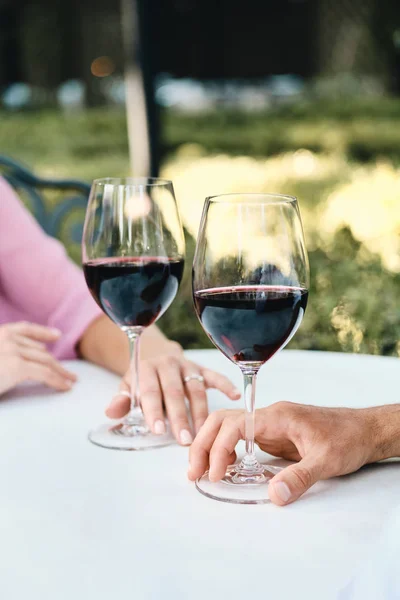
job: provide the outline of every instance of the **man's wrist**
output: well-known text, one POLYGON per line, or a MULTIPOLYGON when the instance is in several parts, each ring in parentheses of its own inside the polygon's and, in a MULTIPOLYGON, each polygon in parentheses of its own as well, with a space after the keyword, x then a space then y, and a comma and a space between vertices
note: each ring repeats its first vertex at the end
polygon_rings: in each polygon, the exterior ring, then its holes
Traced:
POLYGON ((368 424, 368 428, 370 439, 370 458, 368 462, 377 462, 389 458, 400 456, 400 404, 389 405, 364 409, 364 415, 368 424))

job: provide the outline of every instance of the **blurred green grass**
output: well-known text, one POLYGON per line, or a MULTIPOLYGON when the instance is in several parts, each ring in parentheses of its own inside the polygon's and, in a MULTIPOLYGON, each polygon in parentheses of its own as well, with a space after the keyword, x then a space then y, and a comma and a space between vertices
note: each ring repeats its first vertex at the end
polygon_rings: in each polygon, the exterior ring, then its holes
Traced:
MULTIPOLYGON (((367 177, 375 177, 382 160, 393 168, 389 188, 400 174, 397 168, 400 164, 400 101, 392 99, 334 102, 311 102, 277 108, 264 113, 251 113, 222 110, 203 115, 177 114, 171 111, 161 113, 163 161, 162 173, 174 178, 184 214, 188 207, 187 228, 188 255, 184 279, 177 299, 159 323, 165 332, 188 348, 210 346, 194 315, 191 300, 190 271, 198 209, 191 193, 202 191, 201 185, 214 185, 218 178, 232 178, 233 184, 245 190, 255 174, 260 178, 265 169, 265 176, 260 185, 260 191, 280 191, 297 195, 300 199, 310 252, 311 274, 310 304, 303 324, 291 343, 291 347, 322 350, 360 352, 400 356, 400 277, 396 269, 389 269, 384 252, 378 252, 365 240, 358 239, 351 225, 345 221, 332 235, 329 242, 320 228, 321 216, 334 193, 348 193, 345 188, 365 166, 367 177), (297 169, 298 158, 305 159, 315 165, 307 175, 297 169), (241 178, 242 163, 236 163, 234 157, 252 157, 241 178), (300 149, 310 153, 297 156, 300 149)), ((0 152, 25 163, 36 172, 49 177, 72 177, 89 181, 100 176, 123 176, 129 173, 128 146, 125 115, 121 111, 102 108, 75 114, 62 114, 56 111, 17 113, 0 113, 0 152)), ((367 213, 359 217, 379 220, 372 207, 385 202, 388 194, 397 192, 394 188, 383 189, 366 204, 367 213)), ((394 222, 400 207, 400 196, 398 207, 392 208, 394 222)), ((69 246, 70 254, 77 260, 77 249, 69 246)))
MULTIPOLYGON (((400 100, 386 98, 378 100, 304 103, 277 108, 266 112, 253 113, 223 110, 198 115, 175 113, 169 110, 161 114, 163 156, 168 156, 186 143, 197 143, 208 153, 224 152, 231 155, 269 156, 302 148, 317 152, 336 152, 345 155, 349 160, 368 161, 383 157, 400 164, 400 100)), ((25 161, 30 166, 43 172, 57 173, 90 180, 106 172, 114 176, 126 174, 128 169, 128 146, 125 113, 119 109, 100 108, 66 115, 55 110, 18 113, 0 112, 0 151, 25 161)))
POLYGON ((277 108, 268 112, 250 113, 224 110, 197 116, 166 113, 164 118, 165 136, 164 140, 165 148, 168 152, 173 151, 189 140, 194 140, 208 152, 225 152, 232 154, 255 156, 268 156, 302 148, 317 152, 340 152, 350 160, 369 161, 383 156, 400 163, 400 101, 393 99, 376 100, 303 103, 277 108))
POLYGON ((32 169, 45 176, 78 178, 89 181, 106 173, 115 176, 125 175, 129 167, 128 154, 128 146, 125 116, 123 112, 104 109, 98 109, 71 114, 63 114, 58 111, 46 111, 11 113, 0 112, 0 152, 25 163, 32 169))

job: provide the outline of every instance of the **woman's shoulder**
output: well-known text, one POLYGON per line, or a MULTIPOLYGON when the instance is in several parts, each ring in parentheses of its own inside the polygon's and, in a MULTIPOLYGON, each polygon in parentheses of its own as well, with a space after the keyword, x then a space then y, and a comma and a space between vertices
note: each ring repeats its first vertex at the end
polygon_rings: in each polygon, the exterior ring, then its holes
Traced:
POLYGON ((24 207, 17 193, 4 177, 0 176, 0 209, 11 211, 20 210, 24 208, 24 207))
POLYGON ((16 193, 12 187, 3 176, 0 176, 0 195, 7 194, 14 197, 16 196, 16 193))

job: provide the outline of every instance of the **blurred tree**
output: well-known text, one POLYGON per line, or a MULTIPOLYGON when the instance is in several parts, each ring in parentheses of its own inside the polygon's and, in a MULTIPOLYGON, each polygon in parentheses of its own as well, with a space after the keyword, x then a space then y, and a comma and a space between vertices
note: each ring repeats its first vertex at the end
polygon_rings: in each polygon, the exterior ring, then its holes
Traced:
POLYGON ((375 39, 387 65, 390 73, 389 85, 392 92, 400 94, 400 2, 397 0, 374 0, 374 5, 371 28, 375 39))
MULTIPOLYGON (((318 71, 325 75, 332 75, 340 73, 365 74, 374 75, 386 82, 389 76, 389 70, 382 51, 374 35, 374 21, 378 5, 381 6, 381 0, 337 0, 333 2, 329 0, 317 0, 318 21, 317 28, 317 35, 318 39, 317 48, 318 71)), ((389 3, 395 4, 398 0, 389 0, 389 3)))
POLYGON ((76 75, 86 83, 87 91, 87 102, 90 107, 102 103, 102 96, 98 80, 91 67, 94 60, 99 57, 109 57, 115 66, 114 74, 123 72, 123 51, 121 25, 120 6, 119 0, 94 0, 86 1, 75 0, 75 19, 78 24, 77 41, 79 52, 79 62, 76 75))
POLYGON ((0 86, 20 80, 20 63, 21 65, 20 49, 17 37, 15 34, 17 28, 18 16, 16 6, 10 6, 6 0, 0 0, 0 86))
MULTIPOLYGON (((168 72, 178 77, 219 78, 256 78, 274 74, 293 73, 306 78, 319 74, 356 73, 372 74, 385 81, 391 81, 396 70, 396 60, 400 62, 400 0, 264 0, 248 0, 245 9, 242 0, 137 0, 140 25, 145 33, 142 42, 145 58, 149 65, 148 73, 168 72)), ((0 76, 8 83, 19 77, 30 83, 51 88, 69 78, 83 78, 88 88, 90 105, 101 102, 99 79, 90 71, 93 60, 101 56, 109 56, 115 64, 116 72, 122 73, 123 55, 120 21, 120 0, 0 0, 0 76)), ((153 83, 145 75, 146 94, 153 83)))
POLYGON ((33 0, 29 3, 24 4, 21 13, 20 33, 21 53, 23 67, 23 76, 25 81, 40 87, 55 87, 60 83, 61 71, 61 52, 60 33, 62 29, 60 21, 60 9, 62 4, 61 0, 33 0))

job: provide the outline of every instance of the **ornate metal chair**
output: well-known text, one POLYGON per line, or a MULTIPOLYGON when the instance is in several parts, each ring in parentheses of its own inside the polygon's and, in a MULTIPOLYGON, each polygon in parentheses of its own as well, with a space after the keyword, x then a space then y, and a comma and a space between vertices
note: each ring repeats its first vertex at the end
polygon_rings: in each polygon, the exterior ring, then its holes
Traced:
POLYGON ((76 180, 54 180, 37 177, 23 165, 5 156, 0 155, 0 173, 14 188, 45 231, 50 235, 59 239, 65 244, 72 258, 80 262, 80 247, 84 217, 90 188, 89 184, 76 180), (62 200, 58 199, 61 192, 62 200))

